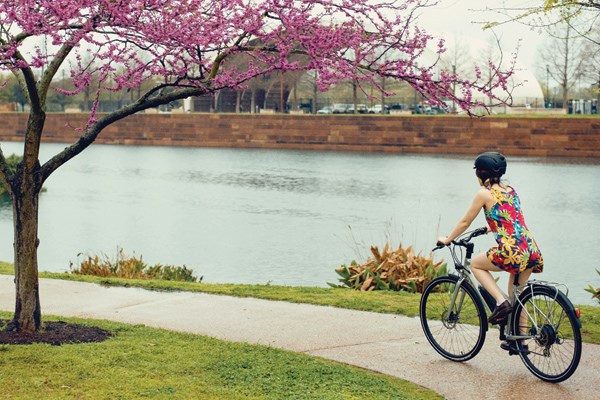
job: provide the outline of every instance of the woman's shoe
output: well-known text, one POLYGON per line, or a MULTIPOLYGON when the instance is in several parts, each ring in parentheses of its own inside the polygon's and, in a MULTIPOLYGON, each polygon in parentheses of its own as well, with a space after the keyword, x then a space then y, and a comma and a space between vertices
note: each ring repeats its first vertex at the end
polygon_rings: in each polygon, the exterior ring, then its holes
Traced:
POLYGON ((493 311, 488 320, 488 322, 495 325, 504 320, 506 316, 510 314, 512 310, 512 306, 508 300, 505 300, 504 302, 496 306, 493 311))
POLYGON ((522 344, 521 346, 521 350, 518 349, 517 344, 515 341, 502 341, 500 345, 501 349, 508 351, 510 355, 519 354, 520 351, 524 354, 529 354, 528 344, 522 344))

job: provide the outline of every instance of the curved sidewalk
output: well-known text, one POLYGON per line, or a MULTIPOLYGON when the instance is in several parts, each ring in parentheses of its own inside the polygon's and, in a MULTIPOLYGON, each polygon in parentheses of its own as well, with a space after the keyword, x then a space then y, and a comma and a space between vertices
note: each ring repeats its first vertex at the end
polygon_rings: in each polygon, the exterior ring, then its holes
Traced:
MULTIPOLYGON (((438 392, 448 399, 520 399, 524 398, 563 399, 589 399, 597 397, 600 374, 600 346, 585 344, 582 358, 578 370, 569 380, 560 384, 548 384, 534 377, 516 356, 510 357, 500 349, 495 329, 489 332, 485 346, 477 357, 469 362, 457 363, 445 360, 434 351, 424 337, 417 318, 266 300, 184 292, 156 292, 133 288, 107 288, 94 284, 46 279, 40 279, 40 294, 43 313, 53 315, 111 320, 200 334, 227 340, 261 344, 322 357, 409 380, 438 392)), ((12 276, 0 275, 0 310, 14 311, 14 285, 12 276)))

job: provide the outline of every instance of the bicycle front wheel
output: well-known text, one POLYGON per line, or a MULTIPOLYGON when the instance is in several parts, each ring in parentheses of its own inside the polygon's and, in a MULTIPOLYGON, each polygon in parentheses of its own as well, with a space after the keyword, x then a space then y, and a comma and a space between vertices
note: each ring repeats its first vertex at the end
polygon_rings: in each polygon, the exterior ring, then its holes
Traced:
POLYGON ((567 379, 575 372, 580 360, 582 349, 582 343, 579 323, 571 303, 566 296, 553 287, 545 286, 533 286, 533 288, 527 288, 521 295, 512 315, 513 336, 526 335, 531 338, 516 341, 521 359, 532 373, 542 380, 554 383, 562 382, 567 379))
POLYGON ((420 318, 422 327, 429 342, 437 352, 447 359, 454 361, 466 361, 476 356, 483 346, 487 329, 486 315, 484 307, 472 286, 464 282, 457 288, 458 277, 451 275, 434 279, 426 287, 422 295, 420 305, 420 318), (453 305, 451 305, 454 292, 457 294, 453 305))

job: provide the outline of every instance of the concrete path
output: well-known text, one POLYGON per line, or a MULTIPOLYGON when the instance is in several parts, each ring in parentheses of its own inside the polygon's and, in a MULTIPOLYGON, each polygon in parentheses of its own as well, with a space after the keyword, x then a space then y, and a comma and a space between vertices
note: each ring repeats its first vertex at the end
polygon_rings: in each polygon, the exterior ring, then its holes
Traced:
MULTIPOLYGON (((488 332, 485 346, 476 358, 463 364, 445 360, 434 351, 425 339, 417 318, 256 299, 182 292, 170 293, 149 291, 133 288, 107 288, 92 284, 46 279, 41 279, 40 286, 42 309, 45 314, 109 320, 200 334, 227 340, 260 344, 322 357, 406 379, 431 389, 450 399, 552 399, 561 400, 597 398, 600 387, 600 346, 584 344, 583 354, 578 370, 569 380, 560 384, 548 384, 534 377, 516 356, 510 357, 500 349, 496 331, 488 332)), ((14 311, 14 291, 13 276, 0 276, 0 310, 14 311)))

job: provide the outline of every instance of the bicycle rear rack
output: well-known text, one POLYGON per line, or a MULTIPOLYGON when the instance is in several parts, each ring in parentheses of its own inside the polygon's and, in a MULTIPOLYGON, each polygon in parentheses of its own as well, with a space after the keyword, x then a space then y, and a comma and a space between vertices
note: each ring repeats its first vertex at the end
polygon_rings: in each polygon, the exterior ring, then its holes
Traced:
POLYGON ((551 287, 556 289, 568 297, 569 290, 567 286, 565 284, 561 283, 538 280, 533 279, 535 280, 529 280, 526 285, 526 286, 535 285, 551 287))
MULTIPOLYGON (((520 293, 523 293, 529 290, 533 291, 535 286, 542 286, 549 287, 555 289, 554 300, 558 297, 560 293, 568 297, 569 290, 567 286, 561 283, 538 280, 534 279, 535 280, 528 280, 526 284, 521 288, 520 293)), ((507 340, 507 336, 505 330, 507 326, 508 320, 503 323, 499 323, 499 332, 500 340, 507 340)), ((480 286, 480 291, 483 295, 482 288, 485 293, 485 289, 480 286)), ((485 296, 481 296, 487 301, 489 300, 485 296)), ((516 301, 520 301, 517 298, 516 301)))

